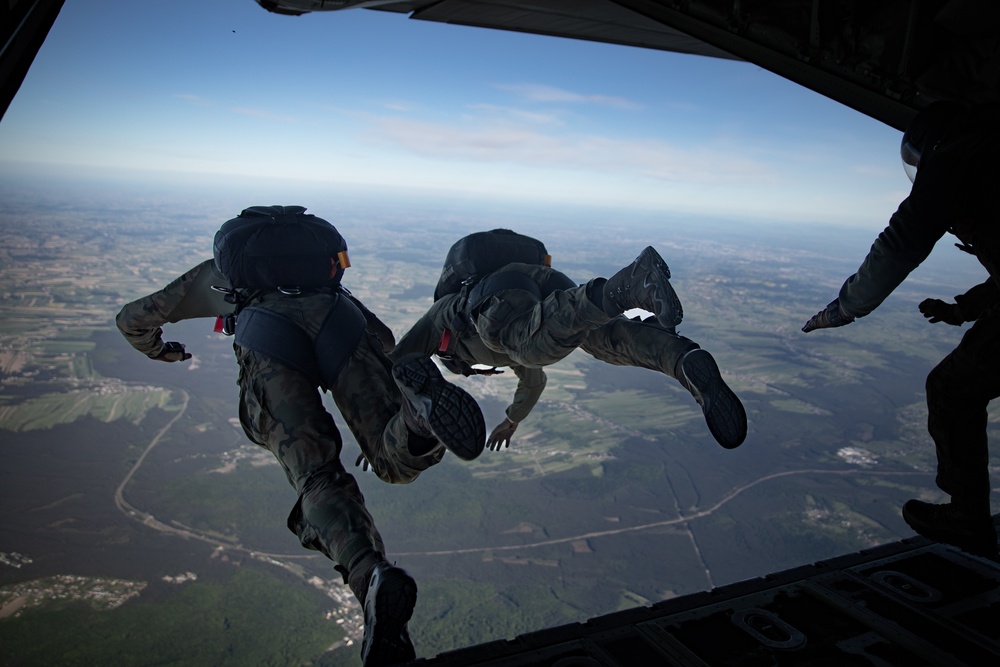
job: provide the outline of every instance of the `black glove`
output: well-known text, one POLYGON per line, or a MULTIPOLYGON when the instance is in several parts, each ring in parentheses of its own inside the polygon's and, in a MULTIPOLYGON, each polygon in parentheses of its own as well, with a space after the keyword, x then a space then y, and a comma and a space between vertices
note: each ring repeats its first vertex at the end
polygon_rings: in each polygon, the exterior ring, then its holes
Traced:
POLYGON ((965 322, 960 306, 957 304, 929 298, 921 302, 918 306, 920 311, 931 323, 944 322, 951 325, 960 326, 965 322))
POLYGON ((488 448, 492 451, 499 451, 502 447, 509 447, 510 440, 517 428, 517 423, 505 418, 491 433, 487 441, 488 448))
POLYGON ((844 313, 840 306, 838 298, 833 301, 824 309, 809 319, 802 329, 802 331, 807 333, 816 329, 838 327, 850 324, 855 318, 844 313))
POLYGON ((192 358, 192 354, 185 352, 185 345, 178 342, 166 342, 158 355, 149 357, 153 359, 166 362, 173 362, 184 361, 192 358))

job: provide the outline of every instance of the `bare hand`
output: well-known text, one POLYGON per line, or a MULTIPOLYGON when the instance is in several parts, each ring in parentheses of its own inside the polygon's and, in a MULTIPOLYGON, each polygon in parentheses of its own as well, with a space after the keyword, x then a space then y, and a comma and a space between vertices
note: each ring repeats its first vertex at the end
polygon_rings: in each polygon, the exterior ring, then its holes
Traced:
POLYGON ((509 447, 510 440, 517 428, 517 423, 513 422, 508 419, 504 419, 491 433, 487 441, 488 448, 492 451, 499 451, 502 447, 509 447))

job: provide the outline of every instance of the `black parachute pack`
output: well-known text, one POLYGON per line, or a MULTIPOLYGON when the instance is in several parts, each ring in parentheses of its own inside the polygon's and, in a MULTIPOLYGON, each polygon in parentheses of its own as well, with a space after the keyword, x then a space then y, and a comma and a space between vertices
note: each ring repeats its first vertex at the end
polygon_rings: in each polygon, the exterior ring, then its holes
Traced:
POLYGON ((262 290, 291 289, 305 290, 338 286, 346 268, 350 266, 346 242, 334 226, 325 220, 306 213, 302 206, 255 206, 243 210, 240 215, 224 223, 215 235, 213 253, 217 268, 230 282, 233 289, 262 290))
POLYGON ((551 258, 542 242, 531 237, 506 229, 499 228, 494 230, 472 233, 458 240, 449 250, 434 295, 435 302, 446 295, 460 292, 465 287, 470 287, 486 276, 511 263, 524 263, 551 266, 551 258))
POLYGON ((226 300, 235 305, 235 312, 228 319, 222 331, 235 335, 236 344, 276 360, 298 371, 323 388, 333 387, 338 375, 366 330, 367 312, 340 284, 345 269, 350 266, 345 240, 331 223, 305 212, 302 206, 255 206, 243 210, 240 215, 224 223, 215 235, 213 254, 217 268, 230 282, 229 288, 214 287, 227 293, 226 300), (292 320, 261 305, 249 305, 263 295, 277 291, 290 297, 322 291, 331 292, 334 302, 314 341, 292 320))

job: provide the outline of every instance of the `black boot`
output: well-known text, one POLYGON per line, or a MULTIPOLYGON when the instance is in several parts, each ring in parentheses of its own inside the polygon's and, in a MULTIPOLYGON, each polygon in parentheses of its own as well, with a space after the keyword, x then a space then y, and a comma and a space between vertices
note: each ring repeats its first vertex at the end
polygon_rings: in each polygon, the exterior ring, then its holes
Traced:
POLYGON ((475 399, 461 388, 446 381, 433 361, 425 355, 415 353, 404 356, 394 363, 392 370, 393 377, 402 394, 403 413, 408 429, 423 437, 434 437, 460 458, 464 460, 473 460, 481 454, 485 446, 486 436, 485 420, 475 399))
POLYGON ((668 330, 679 324, 683 316, 681 303, 669 282, 670 272, 667 265, 655 249, 649 246, 642 251, 633 263, 618 272, 605 283, 603 291, 603 308, 608 315, 615 316, 634 308, 646 310, 654 314, 659 324, 668 330))
POLYGON ((365 627, 361 656, 363 667, 384 667, 412 661, 416 658, 415 651, 408 633, 407 624, 411 617, 416 602, 417 588, 415 581, 403 569, 382 561, 373 568, 363 606, 365 627))
POLYGON ((917 533, 932 540, 953 545, 973 554, 996 559, 998 552, 997 536, 989 510, 973 513, 965 510, 957 503, 934 504, 912 499, 905 503, 902 509, 902 515, 907 524, 917 533))
POLYGON ((744 407, 733 391, 725 383, 713 356, 705 350, 698 348, 685 353, 677 365, 676 377, 686 389, 690 391, 702 409, 710 431, 720 445, 728 449, 736 448, 744 441, 747 434, 747 417, 744 407))

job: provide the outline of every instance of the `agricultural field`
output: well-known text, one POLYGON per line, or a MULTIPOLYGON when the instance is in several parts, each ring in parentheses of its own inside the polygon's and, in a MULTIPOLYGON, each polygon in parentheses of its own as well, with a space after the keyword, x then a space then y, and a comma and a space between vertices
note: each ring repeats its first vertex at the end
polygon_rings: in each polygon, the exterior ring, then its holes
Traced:
MULTIPOLYGON (((533 232, 547 243, 556 266, 578 281, 610 274, 651 243, 667 258, 686 313, 678 332, 711 351, 750 415, 750 434, 742 448, 726 452, 713 441, 694 399, 668 374, 604 364, 579 351, 549 369, 547 392, 506 449, 467 463, 449 457, 408 486, 389 486, 353 465, 359 450, 337 416, 346 441, 342 461, 356 475, 393 558, 414 573, 422 591, 410 630, 422 656, 694 592, 907 537, 898 508, 909 497, 935 498, 932 446, 924 428, 923 379, 960 338, 961 329, 927 324, 914 307, 924 297, 950 298, 981 279, 981 269, 936 254, 874 314, 842 330, 801 334, 799 327, 830 300, 863 257, 872 239, 860 232, 830 234, 780 226, 605 215, 598 211, 540 212, 499 208, 492 214, 435 208, 434 203, 354 200, 317 194, 311 210, 335 223, 348 240, 352 263, 344 282, 400 336, 427 309, 448 246, 463 233, 502 226, 533 232)), ((0 642, 26 660, 141 665, 184 636, 207 664, 357 664, 358 608, 330 562, 300 546, 284 524, 296 496, 270 454, 248 443, 237 422, 236 370, 230 339, 212 332, 213 321, 167 324, 166 339, 183 341, 195 356, 188 364, 154 364, 131 349, 113 326, 121 305, 152 291, 210 255, 213 231, 246 204, 195 197, 80 195, 69 189, 25 202, 10 191, 0 221, 0 447, 4 453, 0 531, 0 642), (85 595, 27 605, 24 596, 60 576, 135 583, 134 594, 115 608, 95 607, 85 595), (85 628, 93 639, 71 654, 65 645, 29 641, 60 625, 85 628)), ((480 400, 489 428, 499 422, 517 384, 511 373, 496 377, 454 378, 480 400)))

